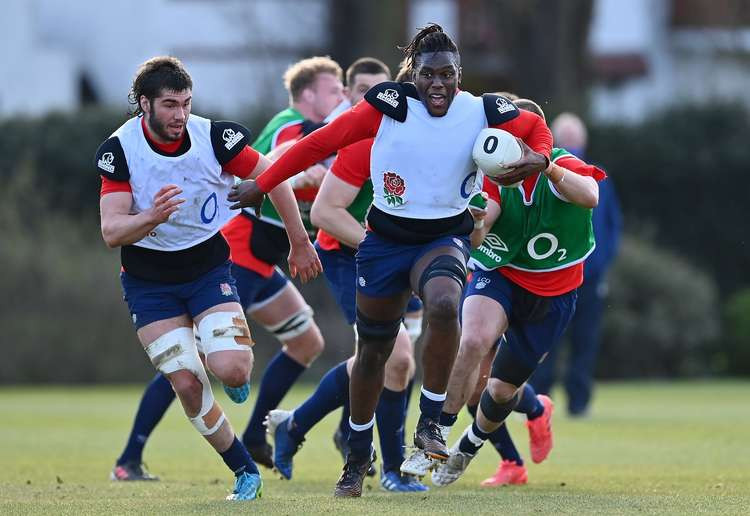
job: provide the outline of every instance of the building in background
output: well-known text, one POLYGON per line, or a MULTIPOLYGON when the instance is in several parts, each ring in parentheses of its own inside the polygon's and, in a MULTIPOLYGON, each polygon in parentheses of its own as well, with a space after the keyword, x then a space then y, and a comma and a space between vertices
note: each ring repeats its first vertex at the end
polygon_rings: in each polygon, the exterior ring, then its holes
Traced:
POLYGON ((664 108, 677 104, 712 102, 718 100, 741 101, 750 107, 750 98, 746 93, 750 78, 750 68, 746 65, 750 54, 750 3, 745 0, 715 0, 711 2, 696 0, 596 0, 589 41, 594 74, 590 103, 590 118, 605 121, 638 122, 656 106, 664 108))
POLYGON ((287 65, 312 54, 330 54, 345 67, 356 57, 370 53, 395 66, 400 56, 396 45, 405 44, 416 28, 432 21, 442 24, 457 40, 464 56, 466 87, 481 90, 512 89, 559 109, 587 109, 592 120, 637 122, 655 107, 719 99, 750 101, 744 90, 750 82, 750 2, 743 0, 571 0, 548 5, 545 0, 386 0, 370 3, 341 0, 123 0, 103 4, 94 0, 5 0, 0 25, 3 51, 0 55, 0 116, 39 115, 51 110, 72 110, 90 102, 125 108, 128 89, 137 65, 153 55, 172 54, 182 59, 195 79, 194 103, 197 111, 221 115, 256 110, 271 112, 288 102, 280 78, 287 65), (591 74, 578 73, 588 57, 591 74), (530 33, 539 33, 539 38, 525 38, 530 33))
POLYGON ((73 110, 90 101, 125 108, 128 91, 137 66, 153 55, 170 54, 183 60, 195 81, 194 102, 196 110, 206 113, 229 114, 266 106, 269 112, 288 102, 280 77, 288 65, 307 55, 324 52, 329 48, 327 0, 182 1, 176 0, 122 0, 104 3, 93 0, 5 0, 0 25, 4 50, 0 57, 0 116, 42 114, 50 110, 73 110))

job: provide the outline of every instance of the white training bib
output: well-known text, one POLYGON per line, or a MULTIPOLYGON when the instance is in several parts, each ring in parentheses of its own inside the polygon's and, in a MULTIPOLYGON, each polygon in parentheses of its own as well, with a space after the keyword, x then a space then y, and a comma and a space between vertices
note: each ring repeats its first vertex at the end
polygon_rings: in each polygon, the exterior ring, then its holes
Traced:
POLYGON ((399 122, 387 116, 383 116, 371 153, 371 175, 374 191, 374 205, 382 211, 396 216, 420 219, 435 219, 458 215, 466 210, 478 179, 477 169, 472 157, 472 149, 478 133, 488 125, 482 99, 465 92, 459 92, 454 99, 446 115, 442 117, 432 117, 419 99, 408 97, 408 113, 404 122, 399 122))
POLYGON ((176 197, 186 199, 167 222, 160 224, 147 236, 133 245, 163 251, 177 251, 194 246, 212 237, 234 214, 229 210, 230 203, 225 199, 235 181, 234 176, 224 173, 215 156, 210 137, 211 124, 210 120, 190 114, 186 126, 191 145, 189 150, 180 156, 165 156, 154 151, 147 141, 141 126, 141 117, 132 118, 112 134, 118 137, 124 152, 130 174, 130 182, 133 198, 133 212, 137 214, 152 207, 155 194, 165 185, 175 184, 184 191, 176 197))

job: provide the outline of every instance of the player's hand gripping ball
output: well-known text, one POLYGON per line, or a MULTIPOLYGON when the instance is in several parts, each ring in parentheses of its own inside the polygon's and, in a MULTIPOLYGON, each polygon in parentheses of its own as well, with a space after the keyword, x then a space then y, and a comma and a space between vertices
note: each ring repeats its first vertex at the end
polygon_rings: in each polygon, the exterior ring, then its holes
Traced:
POLYGON ((498 178, 514 170, 506 165, 514 163, 521 159, 523 151, 515 136, 506 131, 495 128, 485 128, 478 135, 475 141, 472 153, 473 160, 479 169, 491 178, 498 178))

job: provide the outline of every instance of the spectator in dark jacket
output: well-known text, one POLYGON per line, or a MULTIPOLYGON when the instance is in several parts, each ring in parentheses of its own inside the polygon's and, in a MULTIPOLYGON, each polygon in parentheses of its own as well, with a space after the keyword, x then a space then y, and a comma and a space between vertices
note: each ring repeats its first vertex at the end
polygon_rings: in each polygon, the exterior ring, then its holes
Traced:
MULTIPOLYGON (((607 272, 618 252, 623 218, 611 178, 601 182, 599 186, 599 204, 593 211, 593 225, 597 247, 585 262, 584 283, 578 290, 577 309, 567 331, 570 345, 564 377, 564 386, 568 400, 568 411, 571 416, 583 416, 587 414, 592 394, 594 371, 599 344, 601 322, 608 290, 607 272)), ((562 147, 583 160, 587 141, 587 130, 579 117, 570 113, 562 113, 551 124, 555 147, 562 147)), ((549 393, 555 381, 557 357, 562 346, 557 346, 535 372, 530 381, 538 393, 549 393)))

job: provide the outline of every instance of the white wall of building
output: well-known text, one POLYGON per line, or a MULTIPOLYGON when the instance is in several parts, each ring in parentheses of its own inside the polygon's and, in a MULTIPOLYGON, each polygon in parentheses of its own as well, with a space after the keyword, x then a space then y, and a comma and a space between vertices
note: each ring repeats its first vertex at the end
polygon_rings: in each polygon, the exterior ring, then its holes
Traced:
POLYGON ((327 46, 327 0, 227 0, 223 1, 125 0, 104 3, 96 0, 4 0, 0 27, 0 41, 4 47, 18 50, 0 55, 0 66, 5 70, 18 70, 17 74, 0 74, 0 115, 39 114, 52 109, 72 109, 78 106, 77 84, 81 74, 86 74, 102 102, 126 109, 128 92, 137 66, 154 55, 173 54, 183 60, 194 80, 194 104, 197 111, 230 115, 260 105, 270 105, 274 110, 288 103, 280 76, 288 65, 315 50, 327 46), (29 92, 42 95, 29 101, 29 92))

